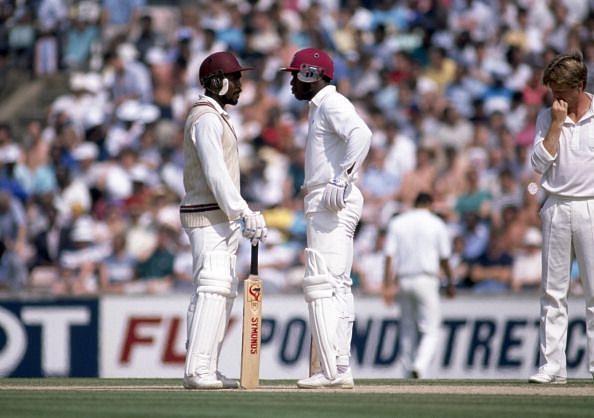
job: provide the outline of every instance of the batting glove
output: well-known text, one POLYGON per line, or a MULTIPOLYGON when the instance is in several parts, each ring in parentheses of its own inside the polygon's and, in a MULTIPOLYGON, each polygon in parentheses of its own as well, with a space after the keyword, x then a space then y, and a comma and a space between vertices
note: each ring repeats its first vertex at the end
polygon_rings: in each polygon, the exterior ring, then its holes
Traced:
POLYGON ((267 228, 263 215, 258 211, 254 212, 250 211, 245 211, 241 218, 241 222, 242 230, 243 237, 250 240, 252 245, 256 245, 260 242, 264 242, 267 236, 267 228))
POLYGON ((338 211, 346 207, 345 197, 346 199, 347 190, 350 185, 346 180, 339 178, 335 178, 326 185, 322 197, 322 202, 323 206, 327 209, 331 211, 338 211))

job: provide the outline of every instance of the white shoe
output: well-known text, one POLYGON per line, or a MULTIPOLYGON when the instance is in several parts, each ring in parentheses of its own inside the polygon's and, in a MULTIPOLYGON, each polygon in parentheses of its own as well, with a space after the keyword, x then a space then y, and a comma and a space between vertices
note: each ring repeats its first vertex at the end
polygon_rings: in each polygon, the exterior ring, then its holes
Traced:
POLYGON ((354 382, 350 368, 347 372, 343 373, 339 373, 335 379, 331 380, 325 377, 324 373, 318 373, 311 376, 307 378, 302 379, 297 382, 297 386, 300 388, 312 389, 329 387, 332 388, 339 388, 350 389, 354 388, 354 382))
POLYGON ((530 383, 549 384, 566 384, 568 380, 564 377, 551 375, 541 372, 540 372, 530 377, 529 381, 530 383))
POLYGON ((216 374, 216 378, 222 382, 223 386, 223 388, 234 389, 238 389, 240 386, 239 381, 235 379, 231 379, 226 377, 226 376, 221 373, 217 371, 216 374))
POLYGON ((224 386, 223 381, 219 380, 215 375, 207 375, 203 376, 184 376, 183 383, 184 388, 189 389, 222 389, 224 386))

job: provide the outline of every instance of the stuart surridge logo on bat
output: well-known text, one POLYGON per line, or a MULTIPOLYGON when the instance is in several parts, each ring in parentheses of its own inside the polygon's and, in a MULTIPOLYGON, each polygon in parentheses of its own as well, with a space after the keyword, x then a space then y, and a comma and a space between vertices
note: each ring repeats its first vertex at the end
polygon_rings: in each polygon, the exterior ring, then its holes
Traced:
POLYGON ((258 302, 259 302, 261 294, 261 288, 259 284, 251 284, 248 290, 249 295, 253 298, 253 301, 258 302))

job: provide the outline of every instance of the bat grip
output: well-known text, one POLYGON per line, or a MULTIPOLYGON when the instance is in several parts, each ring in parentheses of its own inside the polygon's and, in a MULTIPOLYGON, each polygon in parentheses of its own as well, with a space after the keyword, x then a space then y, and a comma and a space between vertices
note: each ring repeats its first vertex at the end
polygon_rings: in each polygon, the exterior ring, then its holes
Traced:
POLYGON ((250 274, 253 275, 258 275, 258 250, 259 244, 257 243, 256 245, 252 245, 251 248, 251 255, 250 274))

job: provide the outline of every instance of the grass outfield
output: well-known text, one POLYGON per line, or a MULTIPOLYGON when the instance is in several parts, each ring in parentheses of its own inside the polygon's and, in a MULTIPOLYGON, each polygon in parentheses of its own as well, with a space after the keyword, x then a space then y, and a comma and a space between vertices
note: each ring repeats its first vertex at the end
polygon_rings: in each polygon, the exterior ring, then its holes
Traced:
POLYGON ((308 418, 385 417, 439 418, 456 417, 518 417, 594 417, 594 383, 590 380, 570 379, 567 385, 536 385, 517 380, 357 380, 355 390, 298 390, 292 381, 262 381, 259 388, 252 390, 189 391, 182 388, 180 379, 105 379, 51 378, 38 379, 4 378, 0 380, 0 417, 58 417, 62 418, 121 417, 225 417, 267 418, 296 417, 308 418))

